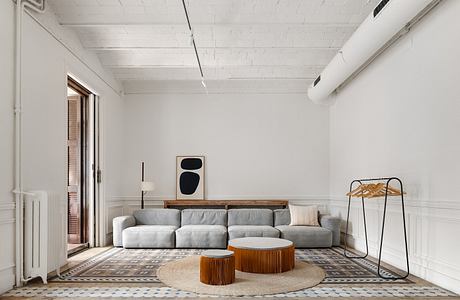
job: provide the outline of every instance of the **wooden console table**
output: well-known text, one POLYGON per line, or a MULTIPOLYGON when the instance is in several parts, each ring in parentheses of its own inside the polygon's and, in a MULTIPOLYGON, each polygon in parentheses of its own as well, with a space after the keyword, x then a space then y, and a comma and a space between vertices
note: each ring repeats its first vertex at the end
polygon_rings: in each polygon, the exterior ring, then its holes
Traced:
POLYGON ((224 208, 226 209, 238 207, 243 207, 247 208, 256 207, 267 207, 288 208, 288 200, 164 200, 164 208, 189 208, 187 207, 196 208, 200 207, 203 208, 209 207, 216 208, 224 208))

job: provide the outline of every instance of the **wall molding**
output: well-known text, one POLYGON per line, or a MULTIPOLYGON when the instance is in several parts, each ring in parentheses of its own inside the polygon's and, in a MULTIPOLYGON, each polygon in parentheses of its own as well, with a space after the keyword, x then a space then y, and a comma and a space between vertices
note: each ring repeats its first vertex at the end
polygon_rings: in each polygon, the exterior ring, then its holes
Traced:
POLYGON ((0 203, 0 211, 15 210, 15 208, 16 206, 14 202, 9 202, 7 203, 0 203))
POLYGON ((122 200, 117 200, 113 201, 109 201, 107 204, 107 207, 110 208, 112 208, 123 207, 124 203, 124 201, 122 200))
MULTIPOLYGON (((433 200, 420 198, 416 199, 409 197, 405 197, 404 201, 406 207, 422 208, 433 209, 456 210, 460 210, 460 201, 450 200, 433 200)), ((344 196, 332 196, 328 198, 331 205, 348 205, 348 197, 344 196)), ((367 201, 366 204, 370 207, 379 203, 383 203, 383 198, 374 198, 378 201, 367 201)), ((389 200, 394 197, 390 197, 387 205, 399 205, 400 202, 389 200)), ((354 198, 355 201, 352 201, 352 203, 356 203, 358 199, 354 198)))
POLYGON ((11 264, 1 267, 0 268, 0 272, 2 272, 6 270, 11 269, 15 267, 15 264, 11 264))
POLYGON ((0 225, 13 224, 15 224, 15 218, 11 218, 3 219, 0 218, 0 225))

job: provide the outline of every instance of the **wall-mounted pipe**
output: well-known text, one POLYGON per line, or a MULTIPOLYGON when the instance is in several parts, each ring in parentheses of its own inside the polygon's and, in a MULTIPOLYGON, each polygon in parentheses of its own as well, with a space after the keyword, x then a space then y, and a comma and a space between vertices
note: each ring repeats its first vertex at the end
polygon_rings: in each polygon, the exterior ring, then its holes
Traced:
POLYGON ((358 28, 308 89, 308 95, 311 100, 317 103, 328 103, 329 96, 351 80, 378 56, 403 35, 435 6, 442 0, 382 0, 358 28))
POLYGON ((16 221, 16 235, 15 280, 16 286, 20 286, 28 280, 23 277, 23 217, 22 213, 23 209, 23 195, 24 195, 22 179, 22 107, 21 86, 22 72, 21 74, 22 64, 22 23, 23 11, 27 8, 38 13, 43 13, 45 10, 45 0, 16 0, 16 21, 15 44, 15 85, 14 116, 15 121, 14 144, 15 157, 14 160, 14 188, 13 192, 15 197, 16 221))

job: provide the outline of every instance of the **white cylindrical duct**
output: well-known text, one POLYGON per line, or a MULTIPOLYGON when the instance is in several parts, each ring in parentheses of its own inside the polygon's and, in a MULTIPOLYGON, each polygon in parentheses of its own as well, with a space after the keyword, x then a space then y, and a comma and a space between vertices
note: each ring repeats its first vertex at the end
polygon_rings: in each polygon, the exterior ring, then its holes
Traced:
POLYGON ((432 3, 438 1, 428 0, 391 0, 387 1, 383 0, 373 11, 363 22, 321 73, 321 74, 308 89, 308 95, 311 100, 317 103, 323 103, 329 96, 333 92, 352 75, 358 70, 375 55, 394 37, 425 9, 432 3))

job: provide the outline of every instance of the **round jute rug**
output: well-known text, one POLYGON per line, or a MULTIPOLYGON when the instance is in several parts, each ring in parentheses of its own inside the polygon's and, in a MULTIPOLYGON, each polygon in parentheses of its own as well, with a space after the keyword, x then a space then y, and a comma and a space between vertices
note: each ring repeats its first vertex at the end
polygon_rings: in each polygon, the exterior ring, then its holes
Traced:
POLYGON ((325 277, 325 273, 320 267, 309 264, 305 262, 297 261, 294 269, 288 272, 273 274, 260 274, 248 273, 236 271, 236 282, 231 284, 220 286, 207 285, 200 282, 199 277, 199 256, 192 256, 182 259, 170 262, 160 267, 157 272, 158 278, 165 284, 174 288, 199 294, 234 296, 246 296, 275 294, 287 292, 296 291, 314 286, 320 283, 325 277))

